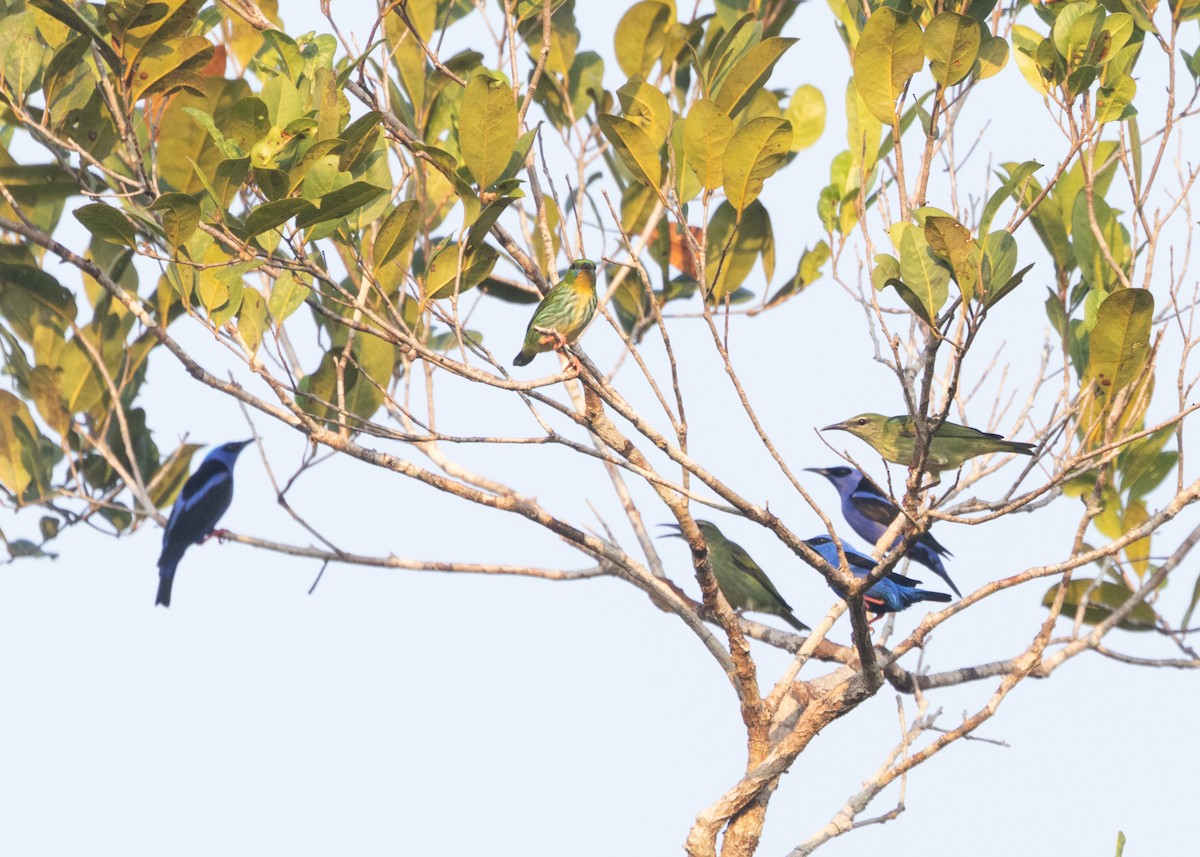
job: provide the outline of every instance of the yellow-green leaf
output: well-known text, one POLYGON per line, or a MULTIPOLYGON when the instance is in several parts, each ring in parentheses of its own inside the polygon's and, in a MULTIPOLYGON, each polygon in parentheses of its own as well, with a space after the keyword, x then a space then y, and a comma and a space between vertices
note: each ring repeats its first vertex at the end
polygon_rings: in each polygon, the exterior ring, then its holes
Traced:
POLYGON ((267 307, 262 295, 256 288, 244 288, 242 296, 242 300, 237 315, 238 320, 237 326, 242 338, 252 355, 256 353, 261 343, 266 324, 267 307))
POLYGON ((607 114, 600 114, 599 121, 601 130, 616 150, 622 161, 638 182, 657 188, 662 184, 662 166, 658 148, 644 130, 624 118, 607 114))
POLYGON ((770 76, 775 65, 785 52, 798 40, 794 38, 770 37, 753 46, 734 65, 713 97, 713 101, 731 118, 738 113, 763 86, 770 76))
POLYGON ((924 53, 930 59, 930 68, 935 81, 942 86, 951 86, 959 82, 970 73, 978 56, 981 42, 980 24, 972 18, 953 12, 942 12, 934 17, 925 30, 923 42, 924 53))
POLYGON ((872 114, 884 124, 891 125, 895 120, 895 101, 911 77, 921 69, 924 63, 923 37, 921 29, 910 17, 901 15, 889 8, 883 7, 875 11, 867 22, 855 48, 853 59, 854 79, 865 104, 872 114))
POLYGON ((459 122, 459 138, 463 159, 481 189, 488 187, 503 174, 518 139, 518 118, 512 90, 509 84, 501 78, 482 72, 470 78, 464 93, 459 122))
POLYGON ((629 8, 618 23, 614 35, 614 46, 618 65, 628 78, 636 74, 647 76, 662 54, 665 43, 667 30, 671 23, 672 9, 667 4, 653 0, 643 0, 629 8))
POLYGON ((160 221, 168 242, 173 248, 177 248, 188 240, 197 229, 200 219, 201 212, 199 204, 190 195, 174 192, 163 193, 148 209, 161 212, 160 221))
POLYGON ((925 219, 923 230, 927 243, 934 254, 949 264, 965 301, 969 301, 973 298, 978 277, 979 255, 979 248, 968 229, 951 216, 930 216, 925 219))
POLYGON ((658 89, 650 85, 639 75, 635 75, 616 91, 625 118, 645 131, 654 145, 660 146, 666 141, 670 127, 672 115, 671 108, 666 96, 658 89))
POLYGON ((290 272, 284 272, 273 282, 267 306, 270 316, 275 320, 276 324, 280 324, 300 307, 311 293, 311 289, 295 275, 290 272))
POLYGON ((73 216, 96 237, 109 243, 134 247, 137 242, 132 225, 120 211, 103 203, 98 202, 82 206, 73 212, 73 216))
POLYGON ((799 87, 793 92, 783 116, 792 125, 793 133, 791 151, 796 152, 813 145, 820 137, 824 130, 826 119, 826 107, 823 95, 815 86, 806 84, 799 87))
POLYGON ((790 151, 792 132, 790 123, 785 120, 771 117, 761 117, 749 121, 732 136, 725 150, 723 185, 729 202, 740 215, 761 193, 764 181, 782 166, 790 151))
POLYGON ((378 269, 408 249, 415 236, 420 224, 419 202, 415 200, 406 200, 399 203, 381 222, 372 246, 372 261, 378 269))
POLYGON ((700 99, 692 105, 683 121, 683 148, 685 161, 694 170, 705 190, 713 191, 723 184, 725 151, 733 132, 733 122, 715 103, 706 99, 700 99))
POLYGON ((1141 372, 1149 353, 1149 340, 1154 307, 1154 298, 1146 289, 1128 288, 1108 295, 1100 305, 1096 322, 1089 339, 1089 374, 1110 397, 1134 381, 1141 372))

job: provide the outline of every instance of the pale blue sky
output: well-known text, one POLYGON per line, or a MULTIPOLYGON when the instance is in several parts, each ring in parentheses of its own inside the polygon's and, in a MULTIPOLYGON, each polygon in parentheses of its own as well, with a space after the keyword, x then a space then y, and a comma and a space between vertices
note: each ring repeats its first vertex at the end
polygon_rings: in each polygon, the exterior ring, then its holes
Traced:
MULTIPOLYGON (((118 541, 77 529, 57 541, 58 561, 16 563, 0 573, 0 853, 18 855, 404 854, 591 855, 677 854, 694 816, 733 783, 744 765, 744 733, 728 682, 694 637, 630 586, 609 579, 572 583, 331 567, 313 597, 306 594, 319 566, 229 543, 195 547, 182 562, 170 611, 153 606, 161 531, 152 525, 118 541)), ((1023 683, 979 734, 1011 746, 963 741, 909 776, 905 811, 896 822, 855 832, 821 849, 833 857, 877 851, 909 855, 1111 854, 1118 828, 1130 837, 1129 854, 1183 853, 1190 842, 1198 683, 1192 674, 1126 668, 1085 655, 1047 680, 1023 683)), ((734 356, 763 421, 794 468, 833 463, 812 429, 866 408, 901 410, 894 379, 872 361, 860 309, 828 278, 776 312, 733 322, 734 356)), ((301 480, 289 500, 329 538, 356 553, 583 568, 588 562, 521 518, 463 507, 418 484, 348 461, 328 461, 301 480)), ((886 690, 823 732, 784 779, 770 806, 761 855, 783 855, 823 825, 879 763, 898 737, 895 695, 886 690)), ((845 146, 840 118, 846 59, 823 4, 806 4, 787 29, 801 38, 771 79, 781 89, 812 82, 824 90, 832 115, 825 136, 767 190, 779 248, 776 284, 819 235, 814 203, 832 156, 845 146)), ((700 321, 672 322, 673 345, 683 355, 693 453, 807 535, 821 528, 753 441, 700 321)), ((1066 555, 1079 504, 1063 499, 1039 514, 972 528, 942 526, 937 535, 956 553, 949 570, 963 589, 1066 555)), ((591 526, 590 500, 616 526, 621 516, 607 481, 550 449, 450 450, 491 475, 518 481, 554 512, 591 526)), ((1043 583, 991 598, 936 631, 924 661, 934 671, 1013 656, 1037 632, 1043 583)), ((183 437, 209 444, 249 436, 234 402, 197 386, 166 352, 159 350, 145 394, 160 447, 183 437)), ((1001 160, 1056 162, 1064 148, 1011 63, 998 80, 985 142, 1001 160)), ((1046 333, 1043 262, 999 309, 976 353, 976 372, 1002 343, 1016 382, 1030 378, 1046 333)), ((809 625, 835 600, 817 575, 749 524, 707 513, 752 553, 809 625)), ((223 525, 237 532, 302 545, 313 541, 275 503, 256 449, 248 449, 238 465, 236 497, 223 525)), ((473 320, 500 353, 514 352, 529 311, 488 301, 473 320)), ((256 415, 276 476, 291 474, 305 446, 300 438, 256 415)), ((930 694, 948 728, 987 699, 995 680, 930 694)), ((182 319, 171 330, 216 375, 236 367, 197 323, 182 319)), ((577 3, 587 46, 609 54, 617 4, 577 3)), ((480 411, 442 393, 438 416, 445 431, 472 425, 480 411)), ((537 432, 528 415, 505 405, 487 413, 488 431, 537 432)), ((618 354, 616 335, 597 323, 583 342, 601 366, 618 354)), ((323 29, 315 2, 284 3, 289 30, 323 29)), ((677 581, 695 592, 683 544, 664 541, 661 554, 677 581)), ((6 535, 35 530, 36 510, 0 517, 6 535)), ((756 643, 761 673, 772 681, 788 659, 756 643)), ((1135 652, 1156 651, 1156 642, 1117 631, 1112 645, 1135 652)), ((810 473, 809 489, 836 519, 832 488, 810 473)), ((979 124, 987 96, 980 94, 964 121, 979 124)), ((1168 592, 1171 604, 1184 604, 1190 579, 1168 592)), ((884 813, 894 805, 894 788, 867 815, 884 813)), ((920 620, 919 607, 898 619, 901 632, 920 620)), ((658 506, 645 502, 650 523, 668 520, 658 506)), ((605 85, 622 82, 610 61, 605 85)), ((1192 524, 1167 527, 1164 543, 1192 524)), ((830 636, 849 639, 845 618, 830 636)), ((761 294, 761 272, 748 285, 761 294)))

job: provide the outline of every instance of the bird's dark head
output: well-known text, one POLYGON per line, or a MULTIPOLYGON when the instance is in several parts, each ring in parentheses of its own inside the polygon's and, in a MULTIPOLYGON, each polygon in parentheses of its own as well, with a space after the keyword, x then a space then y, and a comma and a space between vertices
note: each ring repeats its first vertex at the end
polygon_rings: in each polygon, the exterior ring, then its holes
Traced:
POLYGON ((852 480, 857 480, 862 478, 862 474, 852 467, 846 466, 834 466, 836 467, 818 468, 805 468, 806 471, 820 474, 836 485, 852 480))
POLYGON ((822 535, 804 540, 804 543, 814 549, 818 549, 824 546, 832 543, 832 539, 827 535, 822 535))
POLYGON ((205 460, 212 460, 221 462, 231 467, 236 461, 239 455, 244 448, 254 441, 253 439, 242 441, 228 442, 214 448, 207 456, 205 460))
POLYGON ((587 259, 578 259, 573 262, 571 266, 571 270, 577 272, 586 272, 594 275, 596 268, 596 264, 594 261, 587 259))

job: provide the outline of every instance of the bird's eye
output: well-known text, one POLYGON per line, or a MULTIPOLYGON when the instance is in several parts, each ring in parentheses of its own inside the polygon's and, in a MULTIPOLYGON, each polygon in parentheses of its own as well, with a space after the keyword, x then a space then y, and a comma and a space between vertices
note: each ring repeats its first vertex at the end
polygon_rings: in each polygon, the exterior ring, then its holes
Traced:
POLYGON ((864 426, 868 424, 868 420, 865 418, 861 418, 857 421, 857 425, 862 426, 864 426))

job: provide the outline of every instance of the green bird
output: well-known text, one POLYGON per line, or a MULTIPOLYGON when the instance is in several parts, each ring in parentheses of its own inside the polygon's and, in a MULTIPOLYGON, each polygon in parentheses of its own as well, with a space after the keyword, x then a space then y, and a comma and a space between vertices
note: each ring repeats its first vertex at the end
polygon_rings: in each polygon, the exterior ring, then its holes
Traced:
MULTIPOLYGON (((1034 444, 1006 440, 1001 435, 983 432, 945 420, 932 435, 924 468, 933 473, 960 468, 969 458, 990 453, 1008 453, 1033 455, 1034 444)), ((821 429, 847 431, 868 443, 887 460, 910 467, 915 459, 916 432, 913 418, 906 415, 888 417, 875 413, 865 413, 821 429)))
MULTIPOLYGON (((741 546, 725 537, 715 524, 698 518, 696 522, 707 544, 710 563, 718 586, 725 598, 734 609, 768 613, 778 616, 799 632, 810 628, 795 617, 790 607, 760 567, 741 546)), ((670 536, 682 538, 682 533, 671 533, 670 536)), ((679 525, 664 525, 680 530, 679 525)))
POLYGON ((522 348, 514 360, 515 366, 524 366, 530 363, 536 354, 553 350, 561 350, 576 340, 592 319, 597 305, 595 286, 595 263, 585 258, 574 261, 567 273, 541 300, 528 326, 522 348))

